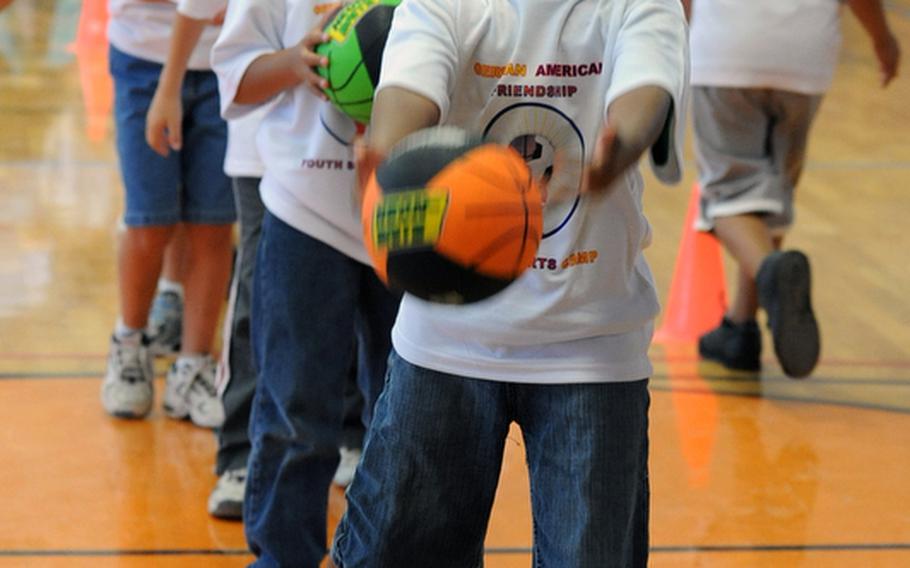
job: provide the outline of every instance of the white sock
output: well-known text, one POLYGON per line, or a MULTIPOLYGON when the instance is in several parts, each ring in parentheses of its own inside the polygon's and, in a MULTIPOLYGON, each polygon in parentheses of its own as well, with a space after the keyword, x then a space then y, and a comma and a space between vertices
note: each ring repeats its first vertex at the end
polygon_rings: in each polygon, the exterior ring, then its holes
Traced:
POLYGON ((115 323, 114 335, 120 343, 140 343, 142 338, 142 329, 137 329, 126 326, 121 317, 118 317, 116 324, 115 323))
POLYGON ((158 280, 157 289, 158 293, 169 292, 174 292, 178 294, 183 299, 184 290, 182 284, 179 282, 170 280, 166 278, 162 277, 158 280))
POLYGON ((190 365, 194 368, 198 368, 200 369, 205 365, 209 355, 205 353, 180 353, 175 362, 176 365, 190 365))

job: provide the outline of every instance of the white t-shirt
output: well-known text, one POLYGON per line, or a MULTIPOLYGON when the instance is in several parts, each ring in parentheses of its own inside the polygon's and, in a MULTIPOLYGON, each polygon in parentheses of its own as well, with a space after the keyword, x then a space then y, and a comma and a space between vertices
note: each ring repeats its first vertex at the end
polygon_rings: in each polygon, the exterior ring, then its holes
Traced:
POLYGON ((380 89, 396 85, 434 100, 443 113, 441 122, 479 132, 500 143, 523 142, 533 170, 540 173, 552 163, 553 151, 563 153, 565 168, 551 179, 544 217, 544 235, 534 265, 502 292, 479 303, 457 306, 430 303, 406 294, 393 331, 393 345, 405 360, 431 369, 477 378, 527 383, 610 382, 645 379, 652 373, 647 351, 658 306, 652 276, 641 251, 650 243, 651 232, 642 210, 643 179, 635 166, 604 196, 579 195, 581 169, 614 98, 645 85, 661 86, 672 95, 675 108, 668 152, 654 170, 665 181, 678 182, 688 66, 686 26, 679 0, 406 0, 398 7, 384 54, 380 89))
POLYGON ((841 40, 840 23, 841 2, 834 0, 693 0, 690 35, 693 85, 705 86, 773 88, 808 94, 822 94, 830 87, 837 62, 841 40))
MULTIPOLYGON (((265 168, 260 190, 264 204, 271 213, 298 230, 324 242, 360 262, 369 263, 362 239, 358 199, 356 195, 352 145, 355 123, 302 85, 273 97, 256 135, 256 143, 265 168)), ((332 5, 290 0, 230 0, 223 31, 216 44, 212 57, 213 66, 218 76, 223 116, 230 121, 253 111, 262 105, 240 105, 233 102, 242 78, 250 64, 260 56, 297 45, 306 33, 319 25, 323 12, 332 5)))
MULTIPOLYGON (((139 58, 161 64, 165 63, 168 54, 170 38, 176 11, 176 2, 153 2, 138 0, 109 0, 109 15, 108 34, 109 42, 120 51, 139 58)), ((211 70, 209 59, 210 51, 220 30, 219 26, 208 26, 199 41, 188 62, 188 68, 192 70, 211 70)))

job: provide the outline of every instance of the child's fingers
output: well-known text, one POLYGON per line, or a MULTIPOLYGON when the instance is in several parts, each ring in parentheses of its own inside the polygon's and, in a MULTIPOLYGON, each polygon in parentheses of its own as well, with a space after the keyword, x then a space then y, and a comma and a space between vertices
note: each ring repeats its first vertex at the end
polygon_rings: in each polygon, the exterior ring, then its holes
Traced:
POLYGON ((175 151, 181 150, 182 146, 182 117, 176 116, 171 116, 168 118, 167 131, 167 138, 170 148, 175 151))
POLYGON ((312 67, 329 65, 326 57, 320 55, 315 52, 317 46, 328 41, 330 37, 320 29, 314 29, 306 34, 300 43, 301 53, 307 65, 312 67))
POLYGON ((592 156, 585 173, 585 179, 583 187, 583 191, 599 191, 605 189, 609 181, 609 167, 612 156, 613 146, 616 140, 617 134, 616 128, 607 123, 598 134, 592 156))
POLYGON ((163 157, 167 157, 168 153, 168 145, 165 133, 165 127, 163 123, 150 123, 147 124, 146 131, 146 141, 151 149, 163 157))

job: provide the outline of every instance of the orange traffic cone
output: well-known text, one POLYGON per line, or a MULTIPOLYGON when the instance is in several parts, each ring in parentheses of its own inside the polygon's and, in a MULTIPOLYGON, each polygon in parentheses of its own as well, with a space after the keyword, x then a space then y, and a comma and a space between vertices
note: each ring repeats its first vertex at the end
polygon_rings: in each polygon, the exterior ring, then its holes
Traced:
POLYGON ((684 225, 682 238, 673 274, 669 296, 661 325, 654 337, 655 343, 682 342, 695 341, 701 335, 715 327, 720 321, 727 306, 722 250, 715 236, 693 229, 699 205, 699 190, 696 184, 692 190, 684 225))
POLYGON ((113 83, 108 71, 108 50, 106 29, 108 19, 107 4, 106 0, 85 0, 82 5, 76 39, 71 49, 77 56, 85 109, 87 139, 98 143, 106 138, 108 130, 108 122, 113 104, 113 83))

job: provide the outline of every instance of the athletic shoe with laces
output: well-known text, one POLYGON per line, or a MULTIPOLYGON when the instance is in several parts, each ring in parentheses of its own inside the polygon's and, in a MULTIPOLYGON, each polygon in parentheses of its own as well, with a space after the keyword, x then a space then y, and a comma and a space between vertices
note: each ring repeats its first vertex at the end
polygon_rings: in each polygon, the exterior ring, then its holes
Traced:
POLYGON ((148 349, 148 340, 144 335, 136 333, 134 337, 121 338, 111 337, 107 369, 102 385, 101 394, 102 405, 109 414, 122 418, 144 418, 150 411, 154 400, 153 385, 153 365, 148 349))
POLYGON ((773 252, 762 263, 756 278, 760 306, 766 311, 768 326, 772 334, 775 352, 785 374, 793 378, 802 378, 808 376, 817 364, 820 351, 820 338, 818 326, 811 304, 811 274, 808 258, 800 251, 773 252))
POLYGON ((699 353, 704 359, 715 361, 733 370, 756 372, 761 369, 760 355, 761 351, 761 332, 755 320, 737 324, 724 317, 718 327, 701 336, 698 343, 699 353))
POLYGON ((211 515, 221 519, 238 520, 242 519, 242 508, 244 499, 247 475, 246 468, 226 470, 219 478, 208 499, 208 510, 211 515))
POLYGON ((223 405, 218 395, 215 381, 216 363, 209 355, 203 356, 180 356, 172 365, 166 377, 166 387, 164 395, 164 410, 171 418, 182 419, 188 418, 196 425, 208 428, 216 428, 222 425, 225 417, 223 405))
POLYGON ((183 309, 183 300, 178 292, 171 290, 165 290, 157 293, 153 301, 149 314, 147 329, 147 333, 150 339, 150 349, 153 355, 167 355, 179 352, 181 341, 183 309))
POLYGON ((343 446, 339 448, 340 461, 333 478, 333 483, 339 487, 346 488, 352 481, 358 464, 362 455, 362 451, 357 448, 349 448, 343 446))

